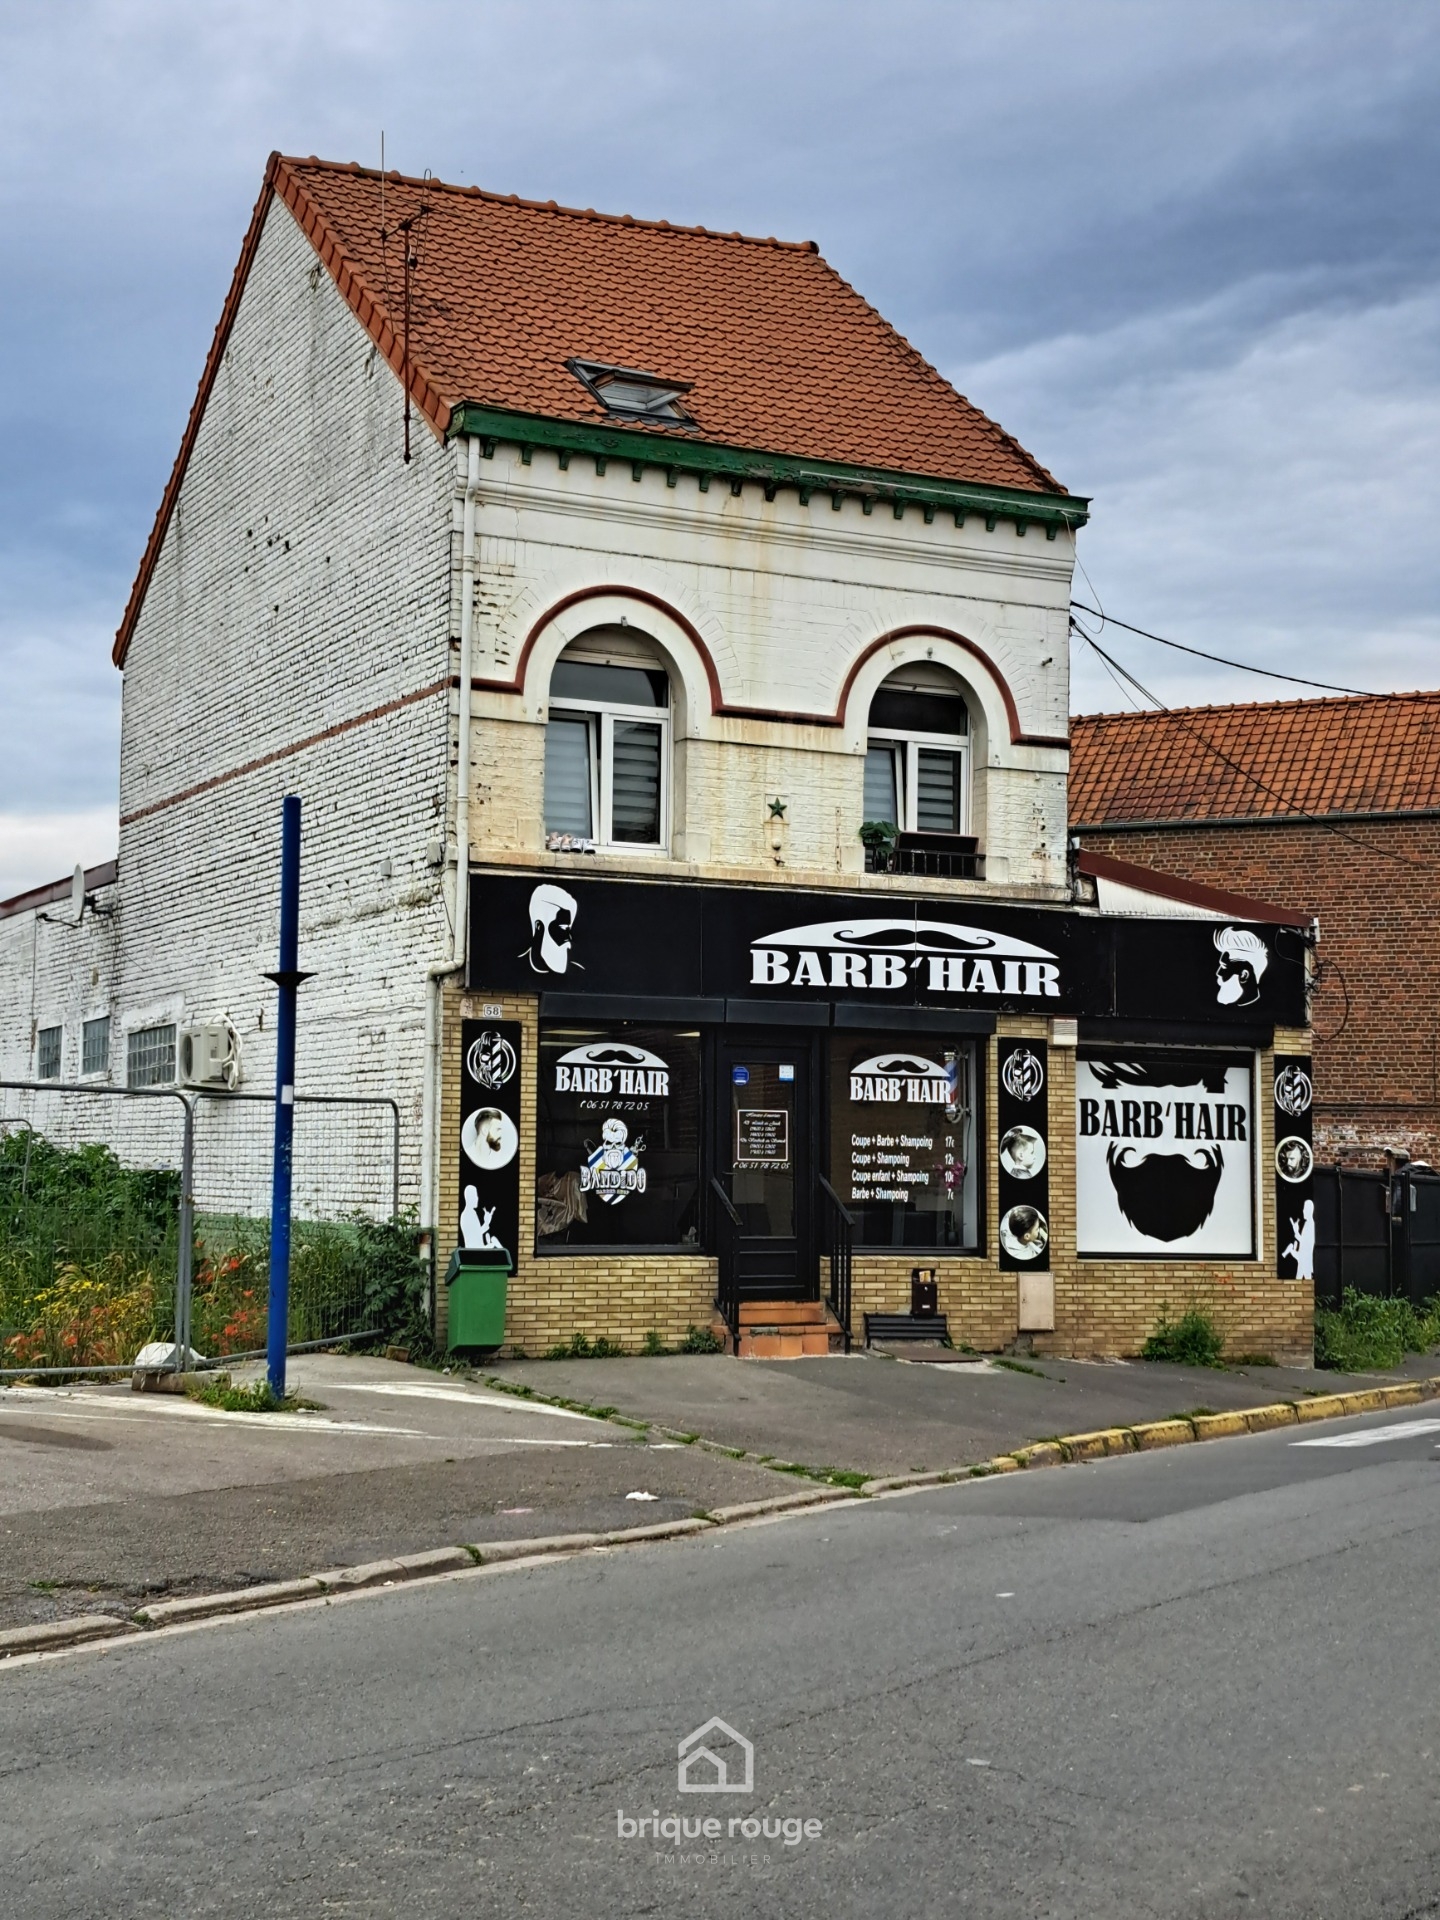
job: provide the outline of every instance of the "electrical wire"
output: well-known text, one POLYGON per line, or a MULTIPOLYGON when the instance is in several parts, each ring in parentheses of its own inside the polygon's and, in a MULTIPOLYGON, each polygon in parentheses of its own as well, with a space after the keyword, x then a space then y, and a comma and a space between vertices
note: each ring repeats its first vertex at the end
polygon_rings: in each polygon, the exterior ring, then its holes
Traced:
POLYGON ((1372 855, 1404 865, 1429 869, 1440 863, 1426 858, 1414 858, 1382 848, 1307 810, 1227 754, 1184 717, 1183 713, 1171 708, 1101 647, 1085 629, 1072 620, 1072 630, 1080 636, 1112 671, 1112 677, 1118 675, 1175 724, 1201 744, 1208 752, 1259 790, 1279 802, 1292 815, 1324 830, 1372 855))
MULTIPOLYGON (((1167 647, 1237 670, 1334 693, 1372 698, 1379 697, 1374 692, 1293 675, 1235 660, 1155 634, 1108 615, 1099 607, 1090 607, 1072 600, 1071 609, 1099 619, 1103 625, 1113 625, 1167 647)), ((1084 628, 1077 628, 1087 640, 1092 638, 1084 628)))

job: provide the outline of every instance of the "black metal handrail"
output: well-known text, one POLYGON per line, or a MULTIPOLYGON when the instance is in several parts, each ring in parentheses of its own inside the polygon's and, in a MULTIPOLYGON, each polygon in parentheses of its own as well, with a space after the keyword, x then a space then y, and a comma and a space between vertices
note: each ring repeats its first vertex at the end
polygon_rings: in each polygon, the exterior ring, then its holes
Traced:
POLYGON ((713 1200, 718 1203, 714 1209, 715 1241, 718 1265, 716 1304, 730 1334, 732 1352, 739 1353, 740 1332, 739 1237, 742 1224, 741 1217, 724 1186, 717 1177, 711 1176, 710 1185, 713 1200))
POLYGON ((830 1267, 829 1306, 842 1330, 846 1354, 851 1350, 851 1332, 854 1218, 827 1179, 821 1176, 818 1181, 821 1200, 821 1216, 824 1223, 823 1234, 830 1267))

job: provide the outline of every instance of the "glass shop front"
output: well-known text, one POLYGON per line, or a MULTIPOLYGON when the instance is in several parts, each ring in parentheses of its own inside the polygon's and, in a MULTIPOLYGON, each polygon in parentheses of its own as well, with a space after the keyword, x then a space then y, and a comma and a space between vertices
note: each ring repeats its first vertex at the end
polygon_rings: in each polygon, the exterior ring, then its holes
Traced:
MULTIPOLYGON (((1123 1038, 1125 1055, 1143 1059, 1147 1040, 1194 1039, 1224 1009, 1226 1044, 1242 1038, 1216 972, 1225 962, 1209 922, 1111 920, 1090 912, 944 897, 907 899, 508 871, 473 875, 471 993, 536 995, 539 1009, 535 1112, 534 1253, 715 1251, 720 1217, 734 1222, 745 1293, 756 1298, 814 1297, 827 1209, 843 1208, 855 1249, 995 1257, 1003 1267, 1043 1266, 1048 1227, 1046 1043, 1003 1041, 993 1057, 986 1041, 1004 1012, 1078 1019, 1082 1032, 1123 1038), (985 1219, 988 1157, 996 1157, 1001 1218, 985 1219)), ((1268 945, 1250 1018, 1256 1043, 1303 1004, 1303 967, 1283 965, 1272 927, 1255 931, 1268 945)), ((463 1101, 487 1113, 502 1099, 483 1075, 521 1046, 519 1030, 466 1022, 463 1101)), ((518 1181, 518 1154, 501 1166, 462 1165, 462 1178, 501 1219, 515 1217, 503 1181, 518 1181)))

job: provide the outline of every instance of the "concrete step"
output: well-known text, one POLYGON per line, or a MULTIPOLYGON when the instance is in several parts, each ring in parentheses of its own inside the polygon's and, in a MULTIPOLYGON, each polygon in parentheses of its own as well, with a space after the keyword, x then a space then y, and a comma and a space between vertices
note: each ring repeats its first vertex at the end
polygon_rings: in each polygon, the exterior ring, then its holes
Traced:
POLYGON ((778 1300, 774 1301, 753 1300, 742 1303, 740 1309, 741 1326, 794 1327, 825 1324, 828 1318, 828 1309, 823 1301, 778 1300))
POLYGON ((742 1304, 738 1357, 746 1358, 786 1359, 843 1352, 844 1343, 842 1331, 824 1301, 753 1301, 742 1304))

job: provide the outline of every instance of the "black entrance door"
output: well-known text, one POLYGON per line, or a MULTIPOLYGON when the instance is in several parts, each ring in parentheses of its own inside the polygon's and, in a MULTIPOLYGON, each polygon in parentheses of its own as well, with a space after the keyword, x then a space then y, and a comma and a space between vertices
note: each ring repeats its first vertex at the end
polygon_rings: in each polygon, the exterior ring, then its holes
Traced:
POLYGON ((811 1251, 812 1120, 808 1038, 800 1043, 764 1041, 752 1044, 727 1039, 720 1048, 719 1156, 723 1179, 738 1214, 737 1279, 741 1299, 816 1298, 819 1277, 811 1251))

